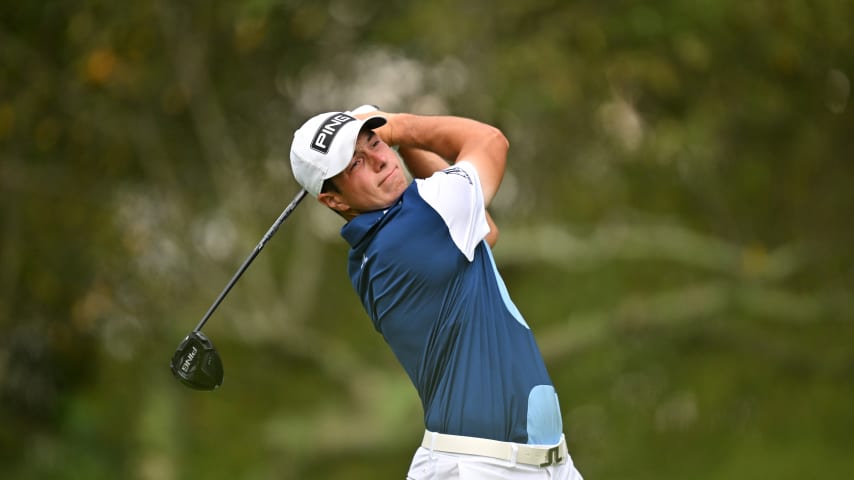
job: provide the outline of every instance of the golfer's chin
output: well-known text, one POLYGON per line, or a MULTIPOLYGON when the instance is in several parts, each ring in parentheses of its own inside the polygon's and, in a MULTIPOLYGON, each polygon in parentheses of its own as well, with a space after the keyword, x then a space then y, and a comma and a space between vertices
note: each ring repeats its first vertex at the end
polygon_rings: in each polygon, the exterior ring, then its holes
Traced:
POLYGON ((405 191, 406 187, 405 179, 401 182, 392 182, 390 178, 389 181, 385 182, 381 191, 376 192, 368 198, 352 206, 351 212, 357 214, 365 213, 389 208, 395 204, 405 191))
POLYGON ((407 185, 406 183, 406 179, 401 170, 396 168, 380 185, 382 191, 388 194, 392 203, 405 191, 407 185))
POLYGON ((397 183, 392 184, 388 184, 381 195, 374 204, 375 208, 372 210, 380 210, 389 208, 395 204, 405 191, 406 185, 401 182, 402 188, 395 188, 399 186, 397 183))

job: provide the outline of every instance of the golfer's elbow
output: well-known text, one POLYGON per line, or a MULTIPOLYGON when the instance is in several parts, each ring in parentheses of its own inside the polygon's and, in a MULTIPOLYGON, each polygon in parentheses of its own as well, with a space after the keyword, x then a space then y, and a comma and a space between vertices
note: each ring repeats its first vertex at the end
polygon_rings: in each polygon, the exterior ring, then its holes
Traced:
POLYGON ((498 132, 503 143, 505 151, 509 150, 510 144, 509 140, 500 129, 498 132))
POLYGON ((509 140, 499 128, 493 126, 489 126, 489 133, 487 137, 491 149, 494 153, 501 161, 505 161, 510 144, 509 140))
POLYGON ((479 152, 480 154, 478 167, 484 198, 484 202, 488 206, 499 187, 503 178, 506 167, 507 155, 509 148, 509 142, 501 130, 495 127, 487 126, 487 130, 484 132, 480 146, 479 152))

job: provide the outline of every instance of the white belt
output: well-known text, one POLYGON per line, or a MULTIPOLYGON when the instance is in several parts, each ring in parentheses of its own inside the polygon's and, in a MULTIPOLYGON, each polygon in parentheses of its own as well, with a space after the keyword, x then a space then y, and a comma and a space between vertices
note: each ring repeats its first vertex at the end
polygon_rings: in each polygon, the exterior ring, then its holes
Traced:
POLYGON ((422 447, 433 451, 490 457, 512 462, 543 467, 565 462, 568 457, 568 451, 563 434, 559 443, 553 446, 544 446, 520 444, 473 437, 451 435, 425 431, 422 443, 422 447))

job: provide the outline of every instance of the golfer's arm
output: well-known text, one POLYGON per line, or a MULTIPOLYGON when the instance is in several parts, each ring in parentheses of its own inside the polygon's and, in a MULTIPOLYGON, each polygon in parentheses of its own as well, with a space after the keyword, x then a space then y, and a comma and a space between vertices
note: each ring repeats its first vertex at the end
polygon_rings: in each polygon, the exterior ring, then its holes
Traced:
POLYGON ((473 164, 477 170, 481 181, 485 204, 488 206, 499 187, 504 174, 509 143, 501 131, 495 127, 470 119, 451 116, 426 116, 401 113, 402 114, 384 114, 389 122, 377 131, 386 143, 404 148, 415 148, 435 153, 443 159, 447 159, 454 163, 460 160, 466 160, 473 164))
MULTIPOLYGON (((400 146, 399 152, 411 174, 416 178, 422 179, 429 178, 434 173, 446 168, 450 165, 441 157, 438 154, 414 147, 400 146)), ((490 229, 488 234, 484 238, 490 247, 494 247, 498 239, 499 231, 497 226, 488 211, 486 211, 486 219, 490 229)))
POLYGON ((490 214, 487 209, 486 214, 486 219, 490 229, 484 239, 491 248, 495 248, 494 247, 498 240, 499 235, 499 231, 497 226, 492 218, 490 214))
POLYGON ((445 169, 449 167, 449 163, 437 154, 418 148, 407 146, 400 146, 398 150, 408 169, 414 178, 423 179, 429 178, 434 173, 445 169))

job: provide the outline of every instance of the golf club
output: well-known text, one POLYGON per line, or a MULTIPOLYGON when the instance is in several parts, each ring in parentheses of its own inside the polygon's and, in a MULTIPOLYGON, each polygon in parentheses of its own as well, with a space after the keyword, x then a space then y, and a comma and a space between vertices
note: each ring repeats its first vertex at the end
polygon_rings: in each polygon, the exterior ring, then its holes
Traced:
POLYGON ((224 374, 222 361, 213 344, 201 330, 213 313, 248 267, 285 220, 303 199, 308 192, 301 190, 284 210, 263 237, 222 291, 193 330, 181 341, 170 362, 170 367, 173 374, 180 382, 191 388, 201 390, 214 390, 222 384, 224 374))

